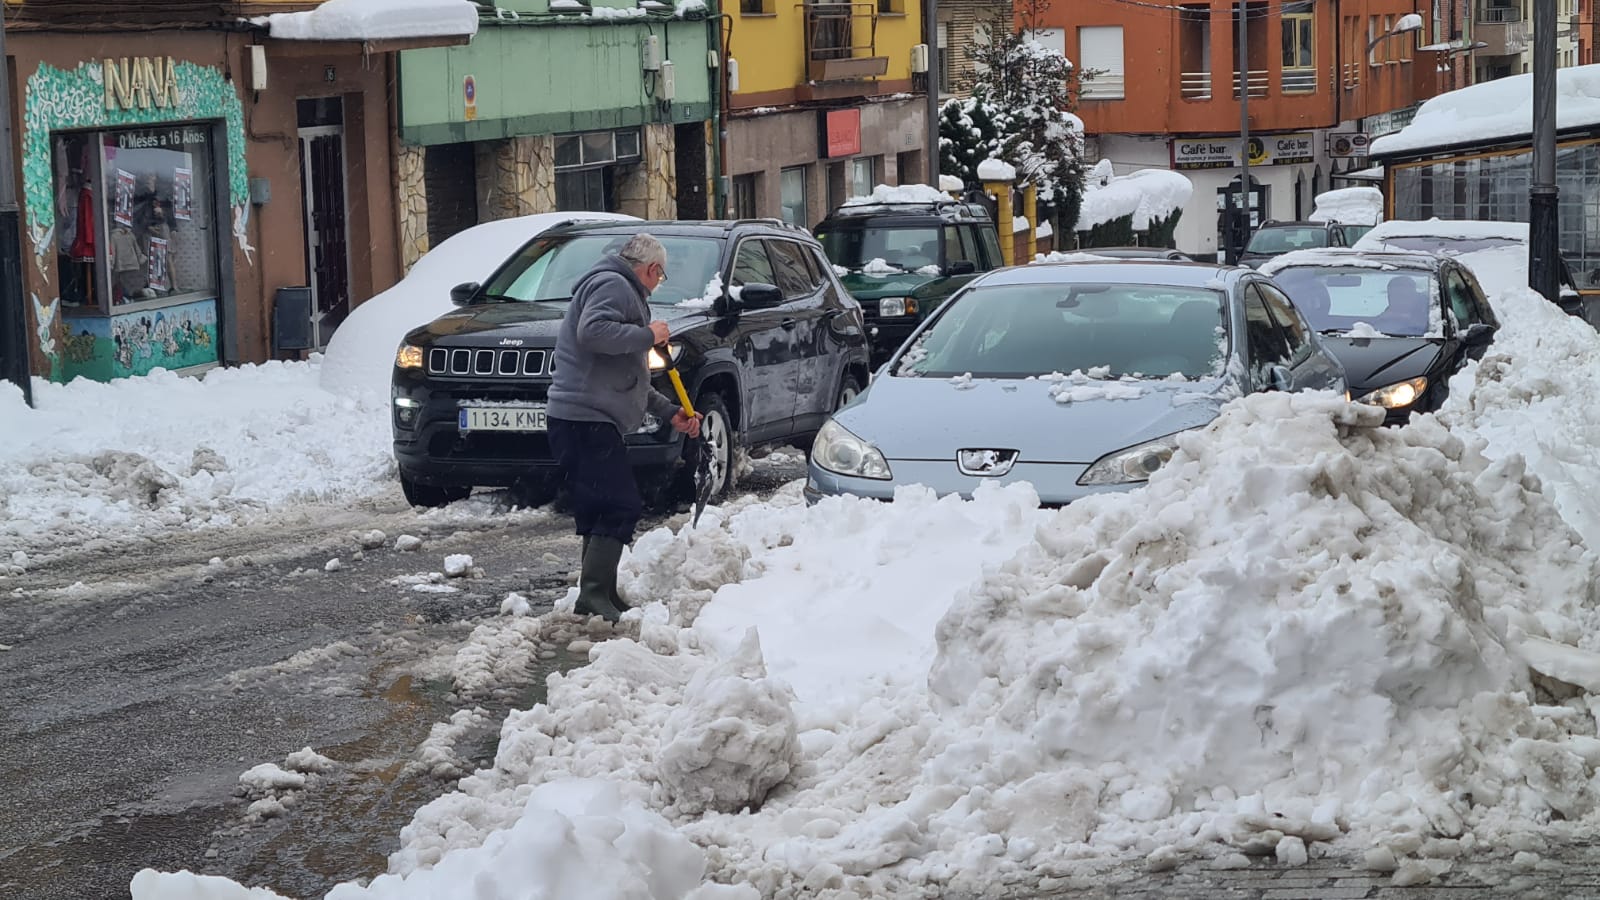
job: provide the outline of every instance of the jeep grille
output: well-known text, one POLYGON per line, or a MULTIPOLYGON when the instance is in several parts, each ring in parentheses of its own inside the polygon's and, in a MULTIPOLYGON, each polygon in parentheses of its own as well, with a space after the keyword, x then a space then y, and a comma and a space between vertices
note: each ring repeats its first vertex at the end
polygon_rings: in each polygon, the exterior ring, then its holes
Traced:
POLYGON ((524 377, 548 374, 547 368, 551 355, 546 349, 488 349, 430 348, 427 359, 427 372, 431 375, 500 377, 524 377))

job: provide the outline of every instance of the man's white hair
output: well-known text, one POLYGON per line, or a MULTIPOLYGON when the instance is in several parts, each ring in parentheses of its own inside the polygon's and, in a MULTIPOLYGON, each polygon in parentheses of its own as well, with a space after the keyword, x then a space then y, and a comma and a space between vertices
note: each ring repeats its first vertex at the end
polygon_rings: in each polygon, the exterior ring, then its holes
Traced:
POLYGON ((665 268, 667 257, 667 251, 657 238, 647 233, 638 233, 631 237, 619 252, 619 256, 632 267, 641 267, 658 264, 665 268))

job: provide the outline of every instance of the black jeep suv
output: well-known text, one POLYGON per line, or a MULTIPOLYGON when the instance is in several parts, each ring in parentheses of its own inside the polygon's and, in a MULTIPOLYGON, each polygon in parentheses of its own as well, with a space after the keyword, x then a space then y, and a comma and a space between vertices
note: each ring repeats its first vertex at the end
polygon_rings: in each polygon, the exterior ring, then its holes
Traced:
MULTIPOLYGON (((575 283, 594 263, 642 230, 658 237, 668 251, 668 278, 649 299, 655 316, 671 324, 671 353, 698 412, 705 414, 703 430, 712 449, 713 496, 723 494, 734 481, 737 450, 791 443, 804 448, 832 413, 854 398, 868 380, 868 354, 861 308, 843 288, 816 241, 804 231, 770 219, 728 222, 565 222, 538 235, 499 267, 484 284, 468 283, 451 290, 459 308, 408 334, 398 349, 392 384, 394 449, 404 494, 413 505, 440 505, 466 497, 474 486, 515 486, 541 499, 547 497, 557 468, 547 441, 544 407, 552 377, 553 347, 575 283)), ((653 498, 691 474, 682 464, 690 446, 665 422, 649 418, 638 432, 625 437, 640 486, 653 498)), ((673 398, 665 359, 651 350, 655 388, 673 398)))

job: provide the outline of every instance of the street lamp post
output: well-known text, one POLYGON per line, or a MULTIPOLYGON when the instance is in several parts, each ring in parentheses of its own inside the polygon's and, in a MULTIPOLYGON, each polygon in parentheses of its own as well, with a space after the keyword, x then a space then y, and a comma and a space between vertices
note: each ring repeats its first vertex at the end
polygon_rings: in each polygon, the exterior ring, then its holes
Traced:
POLYGON ((22 276, 20 213, 15 183, 11 89, 5 51, 4 16, 0 10, 0 362, 4 377, 20 386, 25 403, 32 407, 31 367, 26 336, 27 326, 22 276))
POLYGON ((1558 250, 1559 234, 1558 190, 1556 178, 1556 111, 1555 56, 1556 0, 1534 0, 1533 107, 1533 173, 1530 198, 1529 285, 1553 303, 1559 300, 1558 250))
POLYGON ((1250 224, 1249 189, 1251 180, 1249 170, 1250 136, 1248 102, 1249 96, 1248 11, 1246 0, 1239 0, 1238 7, 1237 42, 1238 71, 1237 75, 1240 104, 1240 171, 1237 207, 1234 219, 1234 230, 1235 240, 1229 243, 1227 263, 1232 264, 1237 263, 1248 240, 1250 224))
POLYGON ((941 157, 939 141, 940 109, 939 95, 940 51, 938 44, 938 0, 926 0, 924 15, 924 38, 928 71, 925 78, 927 91, 926 102, 927 184, 936 189, 940 187, 941 157))

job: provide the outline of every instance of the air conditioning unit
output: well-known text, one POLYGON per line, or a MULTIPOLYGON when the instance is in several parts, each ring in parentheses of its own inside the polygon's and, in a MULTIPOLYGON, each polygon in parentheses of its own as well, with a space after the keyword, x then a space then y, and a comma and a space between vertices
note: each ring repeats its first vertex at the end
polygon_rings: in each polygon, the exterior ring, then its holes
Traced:
POLYGON ((659 71, 662 62, 659 38, 655 35, 646 35, 642 45, 642 67, 644 71, 649 72, 659 71))
POLYGON ((664 102, 671 102, 675 97, 675 75, 673 62, 663 61, 660 66, 658 77, 659 81, 659 86, 656 98, 664 102))
POLYGON ((929 71, 929 56, 927 44, 916 44, 911 47, 911 71, 915 74, 921 74, 929 71))

